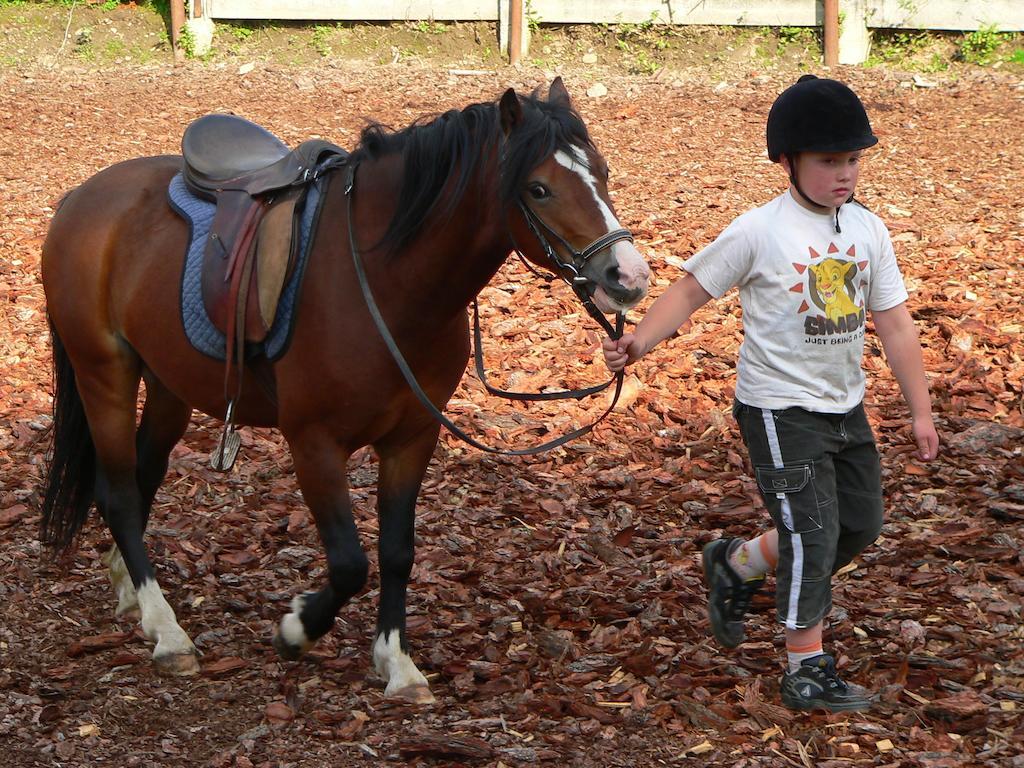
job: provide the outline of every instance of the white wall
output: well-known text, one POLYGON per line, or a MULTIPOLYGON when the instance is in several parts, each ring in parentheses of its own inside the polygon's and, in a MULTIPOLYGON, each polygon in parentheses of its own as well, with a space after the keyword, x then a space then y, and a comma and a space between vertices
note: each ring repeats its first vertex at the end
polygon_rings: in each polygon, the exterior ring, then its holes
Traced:
POLYGON ((499 0, 350 0, 204 0, 204 13, 214 19, 326 20, 359 20, 374 21, 383 20, 494 21, 498 19, 499 0))
MULTIPOLYGON (((815 0, 530 0, 530 12, 542 23, 638 23, 651 19, 653 13, 661 23, 704 25, 815 26, 822 24, 822 1, 815 0)), ((216 19, 368 20, 498 20, 499 0, 205 0, 206 15, 216 19)), ((1024 31, 1024 0, 840 0, 840 6, 863 7, 867 27, 971 30, 994 23, 1001 31, 1024 31)))
POLYGON ((973 30, 993 25, 1000 31, 1024 31, 1024 0, 867 0, 866 5, 867 26, 872 27, 947 30, 973 30))
MULTIPOLYGON (((525 16, 542 23, 642 23, 652 20, 663 24, 725 26, 820 26, 823 22, 823 0, 523 0, 522 29, 529 30, 525 16)), ((1002 31, 1024 31, 1024 0, 838 0, 842 19, 838 56, 841 64, 856 64, 867 60, 871 41, 869 28, 896 28, 950 30, 973 30, 993 25, 1002 31)), ((329 20, 382 20, 498 21, 500 46, 507 54, 510 0, 205 0, 205 14, 211 18, 230 19, 329 20)), ((529 43, 524 31, 523 47, 529 43)))

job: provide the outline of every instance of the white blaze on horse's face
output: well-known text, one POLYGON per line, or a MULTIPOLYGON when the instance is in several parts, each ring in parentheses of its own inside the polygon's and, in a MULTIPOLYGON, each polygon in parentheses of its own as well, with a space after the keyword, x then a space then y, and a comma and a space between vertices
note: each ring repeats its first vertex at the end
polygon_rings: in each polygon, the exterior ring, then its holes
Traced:
MULTIPOLYGON (((631 241, 623 240, 613 244, 610 249, 617 271, 617 283, 631 295, 627 302, 607 294, 604 285, 599 284, 593 295, 595 303, 605 313, 624 312, 642 300, 646 294, 650 275, 649 265, 631 241)), ((598 189, 598 182, 591 170, 591 163, 584 148, 573 146, 570 154, 560 150, 555 153, 554 158, 558 164, 579 177, 589 190, 609 232, 622 227, 609 204, 601 195, 598 189)))

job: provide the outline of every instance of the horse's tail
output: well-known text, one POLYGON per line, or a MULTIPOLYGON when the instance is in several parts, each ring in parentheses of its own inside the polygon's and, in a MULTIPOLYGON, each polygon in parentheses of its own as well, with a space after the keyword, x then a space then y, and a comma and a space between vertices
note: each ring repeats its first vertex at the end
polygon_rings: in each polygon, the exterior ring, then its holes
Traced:
POLYGON ((42 504, 42 515, 40 536, 42 543, 60 551, 67 551, 87 519, 94 497, 96 454, 72 365, 59 335, 51 322, 51 331, 54 377, 53 419, 47 470, 45 494, 42 504))

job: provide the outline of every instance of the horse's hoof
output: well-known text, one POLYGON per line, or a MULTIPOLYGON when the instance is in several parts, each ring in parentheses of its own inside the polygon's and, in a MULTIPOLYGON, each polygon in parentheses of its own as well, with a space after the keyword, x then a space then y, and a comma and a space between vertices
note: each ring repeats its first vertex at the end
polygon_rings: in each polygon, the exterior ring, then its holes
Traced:
POLYGON ((425 685, 409 685, 391 692, 384 692, 387 698, 400 700, 404 702, 421 705, 433 704, 436 700, 429 688, 425 685))
POLYGON ((159 674, 171 676, 189 676, 197 674, 200 668, 196 655, 192 653, 175 653, 153 658, 155 669, 159 674))
POLYGON ((287 661, 297 661, 304 655, 305 649, 298 645, 291 644, 285 639, 279 631, 274 634, 272 640, 272 644, 275 650, 281 658, 287 661))

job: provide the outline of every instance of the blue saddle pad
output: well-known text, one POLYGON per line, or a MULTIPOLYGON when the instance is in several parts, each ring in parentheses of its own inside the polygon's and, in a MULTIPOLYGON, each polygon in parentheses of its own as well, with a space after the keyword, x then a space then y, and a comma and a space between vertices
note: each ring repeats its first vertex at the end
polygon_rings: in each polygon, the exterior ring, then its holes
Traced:
MULTIPOLYGON (((192 345, 203 354, 221 361, 226 360, 226 337, 210 321, 202 299, 201 280, 203 254, 216 208, 215 204, 191 194, 179 173, 172 178, 168 191, 170 205, 190 224, 190 238, 182 277, 181 298, 181 312, 186 335, 192 345)), ((323 179, 317 179, 308 190, 304 208, 300 217, 300 240, 295 268, 282 292, 270 332, 261 344, 247 347, 247 356, 264 355, 271 360, 278 358, 287 349, 300 287, 312 240, 311 234, 319 217, 323 179)))

